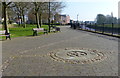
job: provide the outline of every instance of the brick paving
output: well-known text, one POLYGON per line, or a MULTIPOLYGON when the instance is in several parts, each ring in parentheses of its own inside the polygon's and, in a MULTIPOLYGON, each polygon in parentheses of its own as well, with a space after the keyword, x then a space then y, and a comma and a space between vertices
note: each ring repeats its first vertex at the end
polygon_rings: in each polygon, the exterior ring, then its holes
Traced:
POLYGON ((71 29, 67 26, 63 27, 61 27, 61 32, 44 35, 33 37, 34 36, 25 37, 15 38, 11 40, 7 40, 2 42, 2 75, 5 76, 118 76, 118 39, 116 38, 98 34, 88 32, 79 30, 75 30, 71 29), (64 62, 58 61, 54 61, 49 55, 49 53, 55 51, 57 52, 58 49, 64 49, 67 48, 80 48, 95 49, 100 51, 104 53, 107 57, 107 58, 101 61, 88 64, 72 64, 64 62))

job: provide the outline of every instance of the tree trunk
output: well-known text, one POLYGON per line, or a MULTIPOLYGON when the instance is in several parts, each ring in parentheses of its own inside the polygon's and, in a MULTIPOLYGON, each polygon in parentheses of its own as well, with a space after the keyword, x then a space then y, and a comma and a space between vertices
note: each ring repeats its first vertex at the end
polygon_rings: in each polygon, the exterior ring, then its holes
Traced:
POLYGON ((18 24, 20 27, 20 17, 18 13, 18 24))
POLYGON ((23 13, 22 17, 23 15, 23 27, 26 28, 25 17, 23 13))
POLYGON ((8 13, 7 12, 7 16, 6 16, 8 19, 8 24, 11 24, 11 19, 8 13))
POLYGON ((7 23, 6 13, 6 9, 7 7, 6 2, 2 2, 3 8, 3 16, 4 20, 3 24, 4 26, 4 30, 6 30, 6 34, 8 34, 7 23))
POLYGON ((37 28, 40 28, 39 21, 38 11, 36 14, 36 18, 37 28))
POLYGON ((21 26, 23 26, 23 20, 22 13, 20 14, 21 22, 21 26))
POLYGON ((42 25, 42 14, 40 14, 39 18, 40 28, 42 25))

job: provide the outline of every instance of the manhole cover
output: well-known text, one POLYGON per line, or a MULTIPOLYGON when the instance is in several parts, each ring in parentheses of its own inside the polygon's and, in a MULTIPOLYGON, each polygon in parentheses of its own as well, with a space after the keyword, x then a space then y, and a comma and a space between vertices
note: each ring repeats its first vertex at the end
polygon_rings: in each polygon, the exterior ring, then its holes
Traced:
POLYGON ((75 64, 82 64, 95 62, 103 60, 105 57, 105 55, 101 52, 96 50, 86 49, 61 49, 50 53, 51 58, 57 61, 61 61, 75 64))

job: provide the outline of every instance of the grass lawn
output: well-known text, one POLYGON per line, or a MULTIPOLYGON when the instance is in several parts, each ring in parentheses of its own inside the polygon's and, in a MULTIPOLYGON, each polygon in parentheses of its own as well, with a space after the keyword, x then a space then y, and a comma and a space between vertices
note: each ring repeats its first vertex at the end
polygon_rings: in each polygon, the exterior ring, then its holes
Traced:
MULTIPOLYGON (((27 23, 26 28, 16 26, 13 28, 9 28, 10 34, 11 34, 11 38, 25 36, 32 36, 33 34, 32 28, 37 28, 36 25, 28 24, 27 23)), ((48 25, 42 25, 41 29, 42 28, 48 29, 48 25)), ((43 34, 43 32, 38 33, 41 34, 43 34)))
MULTIPOLYGON (((112 24, 105 24, 104 27, 112 28, 112 24)), ((115 23, 113 27, 115 28, 119 28, 120 27, 116 24, 115 23)), ((96 25, 99 27, 103 27, 103 25, 96 25)))
MULTIPOLYGON (((11 33, 11 38, 19 37, 24 36, 32 36, 33 34, 32 28, 37 28, 37 26, 36 25, 28 24, 27 23, 26 28, 20 27, 16 24, 13 26, 15 27, 9 28, 10 35, 11 33)), ((42 28, 48 29, 48 25, 42 25, 41 29, 42 28)), ((38 33, 38 35, 43 34, 43 32, 39 32, 41 33, 38 33)), ((5 37, 0 37, 0 39, 3 38, 1 39, 5 39, 5 37)), ((1 28, 0 30, 2 30, 1 28)))
MULTIPOLYGON (((105 27, 112 27, 112 25, 110 24, 106 24, 105 27)), ((116 24, 115 23, 113 27, 115 28, 118 28, 118 25, 116 24)))

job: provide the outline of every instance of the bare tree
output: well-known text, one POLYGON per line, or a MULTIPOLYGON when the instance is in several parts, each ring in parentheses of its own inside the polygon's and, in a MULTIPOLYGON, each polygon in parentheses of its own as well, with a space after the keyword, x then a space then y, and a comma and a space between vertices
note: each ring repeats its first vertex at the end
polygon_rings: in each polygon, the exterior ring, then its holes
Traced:
MULTIPOLYGON (((51 1, 50 3, 50 19, 53 20, 55 15, 58 14, 60 14, 62 12, 63 8, 65 8, 66 7, 64 3, 62 2, 57 2, 51 1)), ((48 9, 47 7, 46 9, 46 13, 48 13, 49 15, 49 2, 47 2, 48 9)))
POLYGON ((14 2, 12 8, 14 12, 18 15, 18 19, 22 18, 21 19, 21 24, 22 24, 25 29, 26 27, 25 15, 28 13, 29 9, 31 9, 30 5, 31 7, 31 3, 29 2, 14 2))
POLYGON ((14 22, 17 16, 17 15, 10 7, 10 5, 7 9, 7 13, 8 23, 11 24, 14 22))
POLYGON ((40 28, 41 26, 41 24, 42 14, 45 9, 44 5, 45 7, 45 2, 33 2, 34 6, 33 10, 34 8, 34 14, 36 17, 37 28, 40 28))
POLYGON ((55 20, 55 16, 56 14, 60 14, 61 13, 63 8, 66 7, 64 3, 62 2, 51 2, 51 14, 53 19, 55 20))
MULTIPOLYGON (((53 18, 56 13, 60 13, 65 6, 63 3, 64 2, 52 2, 51 0, 50 5, 50 17, 49 16, 49 2, 43 2, 45 1, 41 2, 32 2, 34 6, 32 10, 31 10, 29 14, 32 15, 30 14, 34 14, 35 15, 36 25, 37 23, 37 28, 40 28, 42 24, 42 19, 46 21, 47 19, 48 21, 48 17, 49 18, 53 18)), ((34 18, 32 16, 29 17, 34 18)))
POLYGON ((60 13, 65 6, 66 5, 62 2, 51 2, 51 6, 50 4, 51 10, 52 15, 53 14, 60 13))

